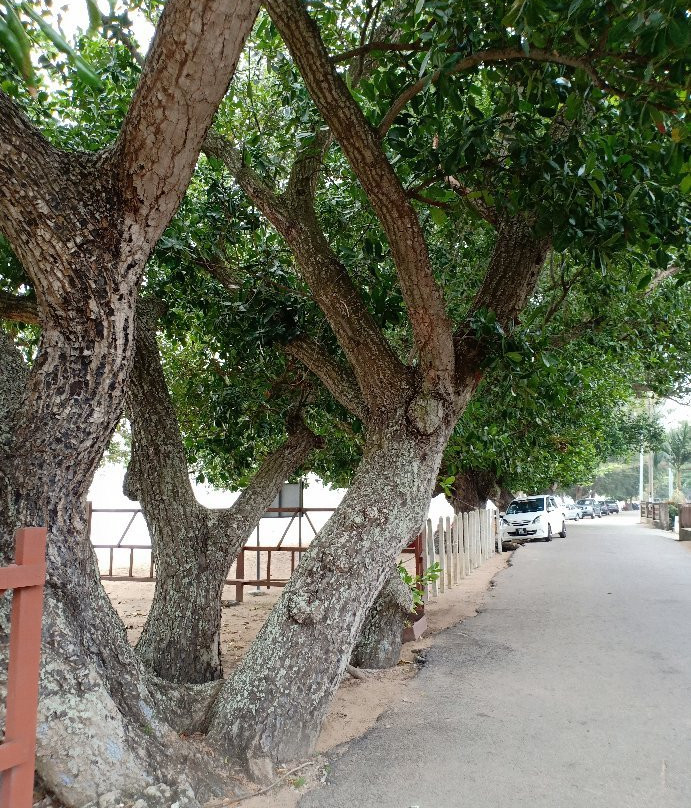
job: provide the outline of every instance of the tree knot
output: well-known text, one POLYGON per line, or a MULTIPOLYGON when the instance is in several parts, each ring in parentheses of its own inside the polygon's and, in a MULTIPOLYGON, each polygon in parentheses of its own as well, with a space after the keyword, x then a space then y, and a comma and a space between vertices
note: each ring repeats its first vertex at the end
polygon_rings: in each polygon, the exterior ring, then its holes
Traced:
POLYGON ((291 595, 288 601, 288 612, 291 618, 299 624, 314 624, 319 620, 323 612, 323 606, 317 601, 312 601, 309 594, 304 592, 298 592, 291 595))
POLYGON ((438 394, 423 392, 416 396, 408 408, 407 414, 409 422, 420 434, 427 435, 431 435, 441 426, 444 416, 445 406, 442 398, 438 394))

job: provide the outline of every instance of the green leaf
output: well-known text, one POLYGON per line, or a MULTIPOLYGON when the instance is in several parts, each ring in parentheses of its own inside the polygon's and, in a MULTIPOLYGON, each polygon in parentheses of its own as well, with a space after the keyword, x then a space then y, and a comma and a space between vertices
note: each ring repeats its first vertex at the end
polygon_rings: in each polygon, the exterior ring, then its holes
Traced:
POLYGON ((647 288, 650 283, 652 279, 652 272, 647 272, 642 275, 639 279, 637 283, 637 290, 643 290, 647 288))
POLYGON ((94 34, 99 30, 102 24, 101 13, 95 0, 86 0, 89 21, 88 34, 94 34))
POLYGON ((447 218, 447 214, 444 210, 437 207, 432 207, 430 210, 430 216, 434 223, 438 225, 442 225, 446 222, 447 218))
POLYGON ((30 88, 34 88, 38 85, 31 60, 31 44, 25 29, 16 12, 15 4, 9 0, 4 0, 4 4, 6 9, 6 25, 17 41, 21 54, 21 63, 17 65, 20 73, 30 88))
POLYGON ((86 84, 95 89, 103 89, 103 85, 100 79, 94 70, 74 49, 71 45, 39 15, 34 11, 28 3, 22 3, 22 9, 39 27, 48 40, 60 51, 65 54, 72 63, 80 79, 86 84))
POLYGON ((13 32, 10 29, 4 18, 0 17, 0 44, 8 55, 20 74, 23 72, 23 67, 24 61, 23 52, 20 44, 13 32))
POLYGON ((507 27, 513 27, 522 13, 527 0, 516 0, 502 20, 502 24, 507 27))

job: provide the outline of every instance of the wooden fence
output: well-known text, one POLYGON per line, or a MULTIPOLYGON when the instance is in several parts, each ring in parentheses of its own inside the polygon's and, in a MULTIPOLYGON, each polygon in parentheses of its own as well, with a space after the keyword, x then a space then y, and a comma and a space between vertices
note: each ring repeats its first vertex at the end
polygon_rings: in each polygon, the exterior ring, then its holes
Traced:
MULTIPOLYGON (((494 548, 500 540, 494 511, 479 510, 458 517, 442 519, 435 534, 429 521, 420 535, 402 552, 415 556, 415 574, 420 575, 438 559, 446 577, 445 581, 437 581, 431 588, 434 596, 452 586, 496 552, 494 548), (440 555, 434 548, 435 541, 441 543, 443 550, 440 555), (463 549, 464 560, 459 560, 461 545, 463 549), (432 535, 432 552, 428 547, 432 535)), ((242 603, 246 589, 253 588, 257 590, 284 587, 317 530, 310 517, 311 512, 332 512, 335 508, 281 507, 267 510, 290 519, 278 541, 273 544, 261 544, 260 525, 254 530, 254 542, 243 547, 231 568, 226 584, 235 587, 235 600, 242 603), (290 528, 297 521, 298 544, 284 544, 290 528), (303 528, 302 519, 305 519, 312 535, 303 528), (251 564, 251 574, 247 575, 248 560, 251 564)), ((138 508, 126 509, 93 509, 89 514, 126 514, 130 517, 116 544, 93 543, 94 550, 108 552, 107 567, 100 572, 103 580, 120 580, 155 581, 155 572, 150 545, 125 541, 129 530, 141 512, 138 508), (145 551, 148 557, 144 569, 135 567, 136 551, 145 551), (115 553, 126 553, 127 563, 122 569, 114 566, 115 553)))
POLYGON ((0 772, 3 772, 0 788, 0 808, 32 808, 33 794, 41 633, 42 604, 45 569, 46 528, 25 528, 16 532, 15 563, 0 569, 0 594, 13 589, 10 624, 9 655, 7 678, 7 697, 4 738, 0 748, 0 772))
MULTIPOLYGON (((261 522, 253 532, 253 542, 245 545, 232 566, 226 584, 235 587, 235 599, 241 603, 244 599, 245 589, 254 588, 258 591, 262 588, 281 587, 285 585, 311 540, 318 531, 310 515, 317 513, 332 513, 336 508, 306 507, 284 507, 268 507, 267 514, 285 518, 286 523, 277 542, 270 544, 261 544, 261 522), (293 525, 298 544, 284 544, 293 525), (251 574, 246 574, 249 565, 251 574)), ((107 553, 106 560, 99 559, 102 580, 151 582, 155 580, 155 569, 150 544, 128 541, 131 529, 138 519, 144 519, 140 508, 106 509, 92 508, 89 503, 88 517, 90 534, 93 540, 92 516, 108 514, 125 516, 126 523, 115 543, 91 542, 95 552, 107 553), (135 553, 145 555, 145 565, 136 564, 135 553), (126 562, 122 566, 117 563, 124 555, 126 562)))
POLYGON ((492 510, 477 510, 452 517, 440 518, 436 530, 429 519, 420 537, 423 546, 424 568, 428 569, 438 562, 440 572, 439 579, 425 583, 423 598, 426 603, 430 597, 436 597, 458 584, 482 564, 497 553, 501 554, 502 547, 496 512, 492 510))

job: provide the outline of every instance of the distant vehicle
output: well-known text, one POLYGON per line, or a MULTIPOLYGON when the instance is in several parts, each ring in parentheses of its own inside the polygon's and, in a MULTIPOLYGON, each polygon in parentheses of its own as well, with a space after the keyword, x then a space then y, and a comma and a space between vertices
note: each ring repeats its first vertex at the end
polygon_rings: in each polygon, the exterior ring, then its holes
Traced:
POLYGON ((505 535, 527 537, 549 541, 556 535, 566 538, 566 525, 564 513, 558 506, 554 497, 549 495, 534 495, 512 501, 504 514, 501 515, 501 525, 502 531, 505 535))
POLYGON ((607 505, 610 513, 620 513, 619 503, 615 500, 606 500, 607 505))
POLYGON ((641 510, 640 509, 640 504, 637 502, 632 502, 631 505, 631 509, 637 511, 641 510))
POLYGON ((610 511, 607 502, 603 500, 599 500, 598 503, 600 507, 602 516, 610 515, 610 511))
POLYGON ((577 504, 573 503, 568 503, 564 505, 563 504, 562 508, 564 515, 567 520, 573 520, 577 521, 582 518, 582 514, 581 510, 577 504))
POLYGON ((590 498, 576 500, 576 504, 581 510, 582 518, 588 516, 593 520, 596 516, 600 518, 602 514, 600 502, 591 498, 590 498))

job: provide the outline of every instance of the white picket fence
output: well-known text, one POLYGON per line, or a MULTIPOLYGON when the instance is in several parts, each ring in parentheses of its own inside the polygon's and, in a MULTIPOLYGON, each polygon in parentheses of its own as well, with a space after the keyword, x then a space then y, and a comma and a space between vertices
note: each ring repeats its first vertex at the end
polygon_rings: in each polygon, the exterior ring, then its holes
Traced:
POLYGON ((498 553, 502 553, 500 532, 498 528, 496 510, 477 510, 452 517, 440 518, 435 531, 431 520, 427 520, 423 533, 424 566, 426 571, 438 561, 440 570, 439 579, 426 583, 423 598, 426 603, 430 597, 436 597, 458 584, 486 561, 498 553), (438 540, 435 549, 435 534, 438 540))

